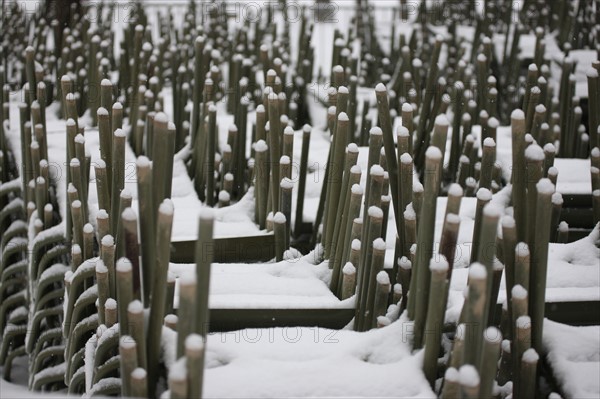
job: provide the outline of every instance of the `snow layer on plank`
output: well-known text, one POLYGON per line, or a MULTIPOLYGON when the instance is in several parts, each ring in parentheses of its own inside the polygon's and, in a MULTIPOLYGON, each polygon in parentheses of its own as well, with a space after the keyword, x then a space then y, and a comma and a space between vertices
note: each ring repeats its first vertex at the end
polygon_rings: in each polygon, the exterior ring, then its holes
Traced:
POLYGON ((208 335, 204 392, 207 397, 231 398, 254 397, 434 397, 421 370, 422 352, 411 355, 406 333, 408 323, 404 318, 384 328, 362 333, 345 330, 337 331, 324 329, 300 328, 249 329, 241 331, 208 335), (222 381, 236 381, 236 384, 223 384, 222 381))
MULTIPOLYGON (((210 294, 209 301, 212 308, 344 308, 353 307, 349 301, 340 301, 329 291, 329 285, 331 273, 326 262, 314 265, 318 255, 314 252, 303 257, 286 260, 277 263, 255 264, 213 264, 211 272, 210 294)), ((195 264, 170 264, 170 271, 179 276, 195 269, 195 264)), ((179 283, 176 282, 175 306, 178 306, 179 283)))
POLYGON ((581 398, 596 398, 600 397, 600 358, 600 326, 580 327, 572 327, 545 319, 544 324, 543 346, 554 375, 561 387, 566 397, 581 398))

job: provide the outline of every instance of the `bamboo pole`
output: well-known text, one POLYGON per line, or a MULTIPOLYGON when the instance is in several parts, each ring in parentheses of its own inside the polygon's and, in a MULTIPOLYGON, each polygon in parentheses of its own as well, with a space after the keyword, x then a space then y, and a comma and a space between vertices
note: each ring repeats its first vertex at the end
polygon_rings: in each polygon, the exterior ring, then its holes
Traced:
POLYGON ((437 378, 437 369, 444 319, 446 304, 447 286, 449 282, 447 279, 449 269, 449 265, 443 254, 438 259, 432 258, 429 265, 429 269, 431 274, 428 301, 427 317, 425 326, 423 371, 431 387, 435 389, 435 382, 437 378))
POLYGON ((429 294, 430 276, 425 265, 431 257, 433 250, 433 236, 434 234, 437 196, 439 191, 439 180, 441 176, 440 170, 443 156, 440 150, 436 147, 430 147, 425 154, 426 158, 425 175, 425 187, 421 217, 419 218, 418 237, 418 247, 415 267, 413 278, 416 278, 416 292, 409 297, 409 301, 415 301, 415 327, 415 335, 414 348, 421 348, 423 343, 423 331, 427 315, 426 300, 429 294))
POLYGON ((158 209, 157 225, 156 230, 156 257, 154 266, 155 270, 153 283, 151 309, 148 327, 148 344, 147 349, 148 371, 148 392, 155 392, 158 379, 158 371, 160 355, 162 324, 163 322, 167 288, 165 284, 167 277, 172 226, 173 220, 173 203, 169 200, 164 200, 158 209))

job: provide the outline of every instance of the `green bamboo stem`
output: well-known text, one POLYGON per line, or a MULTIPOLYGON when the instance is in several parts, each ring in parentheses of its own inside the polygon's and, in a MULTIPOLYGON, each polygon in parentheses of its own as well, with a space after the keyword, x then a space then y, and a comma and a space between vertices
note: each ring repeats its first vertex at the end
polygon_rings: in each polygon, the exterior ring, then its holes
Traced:
POLYGON ((482 398, 479 394, 480 388, 480 378, 479 373, 473 365, 469 364, 465 364, 459 368, 459 381, 461 388, 461 395, 463 399, 473 399, 482 398))
POLYGON ((131 393, 132 397, 141 398, 148 398, 147 383, 147 374, 146 370, 140 367, 136 367, 132 372, 130 376, 131 386, 131 393))
MULTIPOLYGON (((123 127, 123 106, 120 102, 116 102, 112 105, 111 116, 111 131, 114 131, 113 132, 118 129, 122 129, 123 127)), ((148 127, 149 132, 150 131, 150 127, 148 127)), ((147 138, 150 139, 150 136, 147 138)))
POLYGON ((456 247, 460 225, 460 218, 457 214, 449 213, 446 217, 443 227, 440 242, 439 253, 445 257, 449 265, 447 278, 450 281, 456 253, 456 247))
POLYGON ((426 378, 433 389, 437 378, 437 366, 445 314, 447 285, 449 284, 447 277, 449 270, 449 265, 443 255, 438 259, 432 258, 429 265, 430 275, 430 286, 428 300, 427 316, 425 325, 423 370, 426 378))
POLYGON ((413 185, 413 176, 414 172, 412 156, 405 152, 399 158, 399 176, 400 180, 399 189, 400 190, 399 199, 400 207, 394 210, 398 209, 399 219, 400 229, 399 227, 400 250, 400 256, 408 256, 409 247, 405 233, 406 227, 406 222, 404 216, 404 212, 412 199, 413 185))
POLYGON ((324 238, 325 258, 331 258, 332 242, 336 221, 336 210, 340 205, 340 197, 341 193, 344 168, 344 156, 349 127, 349 119, 346 113, 343 112, 338 115, 335 133, 333 137, 332 150, 332 163, 328 165, 329 171, 326 204, 327 219, 324 228, 325 240, 324 238))
POLYGON ((515 110, 511 115, 512 141, 512 187, 512 201, 514 209, 514 216, 517 228, 517 239, 523 242, 526 238, 526 216, 527 218, 526 188, 527 181, 525 171, 526 171, 525 156, 525 116, 522 110, 515 110))
POLYGON ((453 367, 449 367, 445 371, 441 396, 442 399, 451 399, 461 397, 461 389, 459 381, 459 373, 457 369, 453 367))
POLYGON ((83 235, 83 259, 87 260, 93 257, 94 237, 94 228, 90 223, 86 223, 84 226, 82 231, 83 235))
POLYGON ((269 145, 270 155, 271 177, 272 208, 275 213, 280 210, 279 203, 279 184, 281 179, 279 171, 279 161, 281 156, 280 145, 280 116, 278 104, 278 97, 274 92, 268 95, 268 109, 270 134, 269 135, 269 145))
MULTIPOLYGON (((589 131, 593 133, 597 132, 600 125, 600 118, 599 114, 600 110, 600 81, 598 69, 592 67, 587 70, 588 96, 589 108, 590 112, 588 113, 589 119, 588 123, 589 131)), ((590 142, 592 148, 600 146, 597 134, 592 134, 590 142)))
POLYGON ((166 287, 165 283, 167 276, 169 262, 171 234, 173 219, 173 206, 171 200, 164 200, 158 210, 156 233, 156 257, 154 267, 154 276, 151 303, 151 309, 148 327, 148 344, 147 348, 148 370, 148 392, 155 392, 158 378, 158 371, 160 354, 162 326, 166 299, 166 287))
POLYGON ((488 274, 486 267, 479 263, 472 263, 469 269, 468 288, 468 296, 463 309, 465 324, 467 330, 464 341, 464 364, 478 365, 482 346, 483 332, 487 322, 486 314, 487 310, 487 299, 489 295, 487 280, 491 279, 492 276, 488 274))
MULTIPOLYGON (((387 282, 378 280, 378 275, 383 269, 386 246, 385 241, 381 238, 368 241, 372 243, 366 250, 371 253, 369 258, 370 262, 365 265, 366 278, 363 283, 366 284, 365 295, 362 304, 363 323, 362 330, 365 331, 375 327, 376 323, 377 315, 375 315, 375 304, 377 296, 377 292, 379 283, 388 287, 384 310, 387 308, 387 298, 389 294, 389 277, 387 282)), ((370 215, 370 219, 369 226, 372 230, 369 239, 381 235, 381 226, 383 222, 383 211, 380 210, 370 215)))
POLYGON ((273 218, 273 228, 275 236, 275 245, 276 261, 279 262, 283 260, 284 254, 286 250, 286 227, 287 221, 285 215, 281 212, 277 212, 273 218))
POLYGON ((494 139, 488 137, 484 140, 483 147, 482 155, 481 174, 481 178, 479 182, 479 187, 482 188, 491 189, 492 185, 492 176, 494 168, 494 164, 496 160, 496 144, 494 139))
POLYGON ((169 370, 168 380, 168 384, 170 392, 170 397, 173 399, 184 399, 188 398, 188 372, 186 364, 187 362, 186 358, 181 358, 173 364, 169 370))
POLYGON ((537 386, 537 384, 533 384, 531 380, 523 380, 521 372, 521 360, 526 351, 531 348, 532 340, 532 321, 529 316, 522 316, 517 319, 515 328, 514 349, 512 355, 514 360, 513 377, 513 391, 518 393, 521 392, 522 385, 532 385, 537 386))
POLYGON ((100 258, 108 269, 109 283, 109 297, 113 298, 117 298, 116 278, 115 263, 115 249, 114 240, 111 235, 107 234, 101 239, 100 252, 100 258))
MULTIPOLYGON (((152 168, 153 197, 152 201, 155 214, 163 200, 170 197, 170 192, 166 190, 171 185, 166 181, 172 178, 168 172, 168 164, 173 162, 172 157, 168 150, 174 142, 175 137, 170 131, 167 115, 161 112, 154 117, 152 158, 153 163, 152 168)), ((198 180, 198 174, 194 177, 198 180)), ((153 372, 149 370, 150 375, 153 372)))
MULTIPOLYGON (((111 130, 111 123, 107 109, 100 107, 97 112, 99 136, 99 144, 101 159, 105 162, 106 174, 109 186, 107 188, 108 194, 112 199, 111 193, 112 175, 114 167, 113 162, 113 157, 112 153, 113 149, 113 134, 114 130, 111 130)), ((111 207, 105 207, 105 209, 110 212, 111 207)))
POLYGON ((380 325, 379 320, 381 317, 385 317, 387 310, 388 304, 388 300, 391 290, 391 286, 389 276, 385 271, 381 270, 376 277, 376 284, 374 305, 372 310, 373 318, 371 326, 374 327, 379 327, 380 325))
MULTIPOLYGON (((392 121, 390 114, 390 109, 387 89, 384 84, 381 83, 376 86, 375 92, 376 92, 377 105, 380 123, 383 134, 383 140, 387 162, 387 170, 390 176, 390 183, 392 194, 392 198, 394 209, 398 209, 400 204, 399 199, 398 174, 398 162, 396 156, 395 146, 393 138, 392 121)), ((398 216, 396 219, 396 227, 398 231, 401 229, 398 216)))
POLYGON ((138 345, 132 337, 121 333, 121 337, 119 341, 120 367, 120 371, 122 375, 121 381, 122 387, 121 395, 124 397, 132 397, 132 390, 131 373, 138 367, 137 360, 138 345))
POLYGON ((532 346, 538 353, 542 353, 542 336, 545 305, 545 300, 548 260, 548 251, 550 235, 550 228, 552 207, 551 198, 555 190, 554 185, 547 179, 542 179, 536 184, 537 197, 536 220, 537 225, 535 231, 533 245, 530 245, 531 255, 530 300, 530 312, 532 323, 532 346))
POLYGON ((416 292, 409 297, 409 301, 415 301, 415 310, 414 327, 415 335, 414 348, 421 348, 423 344, 423 336, 427 310, 426 307, 426 299, 429 295, 430 275, 427 270, 426 266, 433 252, 433 242, 435 225, 437 194, 438 196, 439 189, 443 155, 437 147, 430 147, 425 154, 426 160, 424 173, 425 185, 424 189, 423 204, 421 211, 421 215, 418 222, 418 247, 413 278, 416 278, 416 292))
MULTIPOLYGON (((306 186, 306 179, 308 167, 308 156, 311 134, 312 129, 310 125, 304 125, 302 131, 302 141, 300 165, 297 200, 295 223, 295 232, 294 234, 297 238, 300 234, 303 219, 304 201, 306 186)), ((259 117, 257 111, 257 124, 259 117)), ((258 124, 257 126, 257 138, 258 136, 258 124)))
POLYGON ((537 376, 537 367, 539 359, 538 353, 532 348, 525 350, 522 356, 520 370, 521 374, 520 379, 522 381, 528 381, 529 383, 520 384, 519 390, 515 396, 517 398, 530 398, 535 396, 536 388, 535 384, 531 383, 531 382, 536 380, 537 376))
POLYGON ((330 265, 332 265, 332 281, 330 285, 330 289, 339 296, 339 289, 341 282, 340 270, 344 261, 343 258, 347 250, 350 243, 351 225, 353 219, 359 216, 363 190, 353 186, 359 184, 362 173, 359 166, 355 165, 358 158, 358 147, 352 144, 347 147, 345 166, 340 204, 343 205, 338 208, 334 233, 330 265), (354 191, 360 191, 360 196, 358 192, 354 193, 354 191))
POLYGON ((195 334, 189 334, 185 341, 185 350, 186 364, 188 371, 188 390, 189 398, 201 398, 203 389, 204 371, 205 346, 202 336, 195 334))
POLYGON ((452 214, 459 215, 460 211, 461 204, 464 193, 462 187, 458 184, 454 183, 449 186, 448 191, 447 202, 444 220, 446 219, 448 214, 452 214))
POLYGON ((280 198, 281 210, 284 215, 286 219, 286 229, 285 244, 285 248, 289 248, 291 227, 290 225, 291 221, 292 199, 292 194, 294 186, 293 182, 290 178, 284 177, 280 184, 280 198))
POLYGON ((116 301, 112 298, 108 298, 104 304, 105 310, 105 314, 104 318, 106 326, 109 328, 116 324, 118 320, 118 316, 117 305, 116 301))
POLYGON ((71 211, 73 218, 73 243, 78 245, 81 248, 83 248, 83 224, 84 226, 83 217, 82 206, 81 201, 76 200, 71 203, 71 211))
POLYGON ((202 212, 199 217, 198 238, 195 251, 196 273, 198 286, 196 302, 198 311, 197 322, 194 332, 199 334, 204 338, 207 336, 209 328, 209 287, 211 270, 214 254, 213 245, 214 216, 212 212, 202 212))
POLYGON ((152 180, 152 165, 149 159, 145 156, 141 156, 136 160, 138 195, 138 204, 140 216, 140 221, 141 263, 141 269, 143 281, 143 303, 149 306, 150 302, 154 270, 152 261, 154 257, 154 252, 155 232, 154 228, 155 224, 155 215, 154 208, 152 204, 152 191, 153 187, 152 180))
POLYGON ((500 349, 502 341, 502 333, 495 327, 489 327, 484 331, 483 344, 483 349, 479 368, 481 377, 479 397, 491 397, 498 369, 498 362, 500 355, 500 349))
POLYGON ((132 291, 133 279, 132 263, 126 258, 120 258, 116 264, 117 302, 118 306, 119 330, 121 336, 129 334, 130 327, 127 310, 129 304, 133 299, 132 291))
POLYGON ((137 300, 142 300, 142 287, 141 274, 139 258, 140 250, 138 236, 138 218, 132 208, 127 208, 121 213, 122 225, 122 239, 124 242, 124 250, 125 256, 131 261, 133 272, 133 297, 137 300))
POLYGON ((196 313, 197 281, 195 273, 190 273, 179 277, 179 301, 177 333, 177 358, 184 356, 185 342, 186 338, 193 332, 197 321, 195 317, 196 313))
POLYGON ((108 180, 108 172, 106 164, 104 160, 101 159, 96 162, 95 167, 96 184, 99 209, 102 209, 110 215, 110 194, 109 196, 110 188, 110 184, 108 180))
POLYGON ((531 248, 533 248, 535 231, 537 230, 536 220, 537 198, 536 186, 537 184, 543 176, 544 151, 538 145, 534 144, 526 148, 525 154, 527 173, 527 218, 526 216, 527 225, 526 229, 527 235, 527 241, 531 248))
MULTIPOLYGON (((515 284, 515 274, 516 268, 515 261, 516 235, 516 225, 513 217, 508 215, 503 217, 501 222, 502 228, 502 247, 503 259, 506 272, 505 277, 505 290, 507 294, 508 312, 508 316, 509 320, 512 319, 511 292, 512 288, 515 284)), ((506 332, 507 337, 512 337, 512 327, 511 324, 506 332)))
MULTIPOLYGON (((125 148, 126 136, 123 130, 118 129, 113 133, 112 144, 112 162, 109 164, 112 165, 111 173, 112 179, 110 194, 111 194, 111 218, 111 233, 114 235, 118 234, 117 226, 118 224, 120 212, 119 205, 121 192, 124 188, 125 178, 125 148)), ((107 173, 109 163, 107 161, 107 173)))
MULTIPOLYGON (((125 256, 126 252, 126 245, 124 225, 124 221, 122 216, 117 220, 116 231, 116 256, 121 257, 125 256)), ((132 196, 128 189, 125 189, 121 191, 119 198, 118 209, 119 210, 118 214, 122 215, 127 208, 131 208, 132 204, 132 196)), ((139 264, 139 260, 137 263, 139 264)))
MULTIPOLYGON (((208 108, 208 127, 207 136, 208 134, 207 147, 206 172, 207 185, 206 183, 206 201, 208 206, 215 206, 215 159, 217 135, 216 120, 216 114, 217 110, 215 105, 211 103, 208 108)), ((165 194, 170 197, 170 192, 165 194)))
POLYGON ((449 362, 449 367, 458 368, 464 364, 465 336, 466 338, 467 329, 466 324, 462 323, 457 326, 449 362))
POLYGON ((342 269, 341 299, 341 300, 345 300, 353 296, 355 292, 356 286, 356 268, 351 262, 347 262, 342 269))
MULTIPOLYGON (((265 228, 269 187, 268 154, 269 149, 265 141, 261 139, 254 146, 256 161, 256 169, 255 194, 258 212, 257 213, 257 222, 261 230, 265 228)), ((298 219, 296 219, 296 224, 298 224, 298 219)))
POLYGON ((108 268, 104 264, 100 258, 96 264, 96 279, 98 287, 98 308, 99 324, 106 324, 105 319, 106 311, 105 304, 109 296, 109 279, 108 268))
MULTIPOLYGON (((481 240, 481 235, 483 220, 483 210, 487 204, 491 201, 492 197, 491 193, 488 189, 484 188, 480 188, 477 192, 477 198, 476 209, 473 233, 472 242, 471 254, 470 263, 477 261, 479 253, 479 249, 482 243, 484 246, 488 244, 488 242, 483 243, 481 240)), ((489 249, 485 247, 486 251, 489 249)), ((491 267, 491 264, 488 265, 491 267)))
POLYGON ((144 321, 144 308, 142 303, 138 300, 134 300, 129 304, 127 309, 128 319, 130 326, 130 332, 131 336, 139 346, 140 350, 137 353, 137 363, 139 367, 147 368, 146 347, 145 322, 144 321))

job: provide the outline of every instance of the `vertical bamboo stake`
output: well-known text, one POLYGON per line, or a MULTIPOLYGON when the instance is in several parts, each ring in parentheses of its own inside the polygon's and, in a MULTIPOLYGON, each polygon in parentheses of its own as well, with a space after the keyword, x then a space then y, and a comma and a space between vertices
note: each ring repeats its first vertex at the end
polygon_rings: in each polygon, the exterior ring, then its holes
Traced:
POLYGON ((136 161, 137 176, 138 196, 138 204, 140 216, 140 231, 141 253, 141 267, 143 282, 143 303, 150 306, 150 301, 153 281, 154 265, 153 266, 155 235, 154 236, 155 216, 154 207, 152 203, 152 165, 149 159, 144 156, 140 156, 136 161))
POLYGON ((132 397, 141 398, 148 398, 147 383, 147 374, 146 370, 140 367, 136 367, 132 372, 130 376, 131 386, 131 393, 132 397))
POLYGON ((468 298, 465 303, 463 312, 464 314, 465 325, 468 330, 465 336, 465 342, 464 363, 475 365, 479 364, 479 358, 481 351, 482 341, 484 328, 487 323, 487 319, 485 317, 487 309, 487 297, 489 297, 489 292, 487 288, 487 280, 492 278, 487 271, 485 266, 479 263, 474 263, 469 267, 468 288, 468 298))
POLYGON ((170 397, 173 399, 184 399, 188 398, 188 382, 187 373, 186 358, 181 358, 171 366, 169 370, 168 381, 169 388, 170 392, 170 397))
POLYGON ((203 211, 200 215, 199 219, 198 238, 195 251, 196 273, 198 285, 196 302, 198 311, 197 322, 194 332, 199 334, 205 338, 209 331, 209 290, 211 270, 214 253, 213 233, 214 227, 214 213, 207 211, 203 211))
POLYGON ((409 303, 412 299, 415 303, 415 339, 414 348, 422 348, 423 330, 425 325, 427 309, 426 308, 426 300, 429 294, 430 276, 425 265, 431 257, 433 250, 433 238, 434 234, 437 196, 439 191, 439 180, 441 176, 440 172, 443 156, 440 150, 436 147, 431 147, 426 151, 425 182, 425 188, 423 200, 423 205, 419 221, 418 236, 418 247, 415 267, 413 278, 416 278, 416 291, 409 298, 409 303))
POLYGON ((178 321, 177 329, 178 333, 177 338, 177 358, 184 356, 185 342, 186 338, 193 332, 196 322, 196 311, 197 281, 195 273, 187 273, 179 277, 179 298, 178 321))
MULTIPOLYGON (((138 348, 136 342, 132 337, 122 333, 119 342, 120 366, 120 370, 123 377, 121 378, 122 382, 122 390, 121 395, 124 397, 131 397, 132 395, 131 373, 138 367, 137 360, 137 354, 138 348)), ((138 349, 142 351, 142 348, 138 349)))
MULTIPOLYGON (((300 234, 303 218, 305 192, 306 188, 306 179, 308 167, 308 156, 311 134, 312 129, 310 125, 304 125, 302 131, 303 131, 301 153, 297 200, 295 223, 295 230, 294 234, 297 238, 300 234)), ((258 112, 257 114, 257 122, 258 120, 258 112)))
POLYGON ((517 228, 517 237, 520 242, 526 239, 526 183, 526 177, 525 172, 526 168, 525 159, 525 116, 522 110, 514 110, 511 116, 512 140, 512 199, 514 210, 514 216, 517 228))
POLYGON ((500 354, 500 348, 502 341, 502 335, 499 329, 495 327, 488 327, 484 332, 482 353, 479 367, 481 379, 480 382, 480 397, 491 397, 498 369, 498 362, 500 354))
POLYGON ((188 371, 188 393, 190 398, 201 398, 203 389, 204 371, 205 346, 202 336, 194 333, 187 336, 185 343, 185 351, 186 363, 188 371))
POLYGON ((425 347, 423 369, 425 375, 431 387, 434 387, 437 375, 437 368, 440 345, 443 328, 446 303, 446 295, 448 282, 447 278, 449 266, 443 254, 439 259, 432 258, 429 267, 431 273, 427 315, 425 327, 425 334, 424 341, 425 347))
MULTIPOLYGON (((218 134, 216 127, 216 106, 211 103, 208 109, 208 138, 206 166, 207 181, 206 190, 206 198, 208 206, 214 206, 215 202, 215 178, 214 174, 215 166, 215 158, 217 134, 218 134)), ((165 195, 170 196, 170 192, 165 195)))
POLYGON ((472 364, 466 364, 461 366, 459 370, 459 382, 461 387, 462 397, 464 399, 476 399, 480 398, 479 392, 480 390, 480 378, 479 374, 477 370, 472 364))
POLYGON ((256 171, 255 194, 257 201, 257 206, 258 210, 257 215, 258 222, 260 229, 264 229, 265 227, 267 207, 269 183, 268 158, 268 147, 264 140, 257 141, 254 147, 256 159, 256 171))
POLYGON ((271 162, 271 178, 272 208, 275 213, 280 210, 279 203, 279 185, 281 178, 279 174, 279 161, 281 156, 280 141, 280 117, 278 103, 278 97, 274 92, 268 95, 268 110, 270 130, 269 139, 269 146, 271 162))
POLYGON ((539 359, 539 354, 532 348, 528 348, 523 354, 521 358, 520 372, 520 381, 526 381, 529 383, 520 384, 516 397, 521 398, 528 398, 535 397, 536 385, 532 383, 537 377, 537 366, 539 359))
POLYGON ((164 315, 166 296, 166 287, 165 282, 167 278, 170 252, 169 246, 170 246, 173 216, 173 206, 171 200, 164 200, 158 209, 156 233, 156 257, 154 267, 155 267, 153 284, 151 309, 148 328, 148 344, 147 348, 148 370, 148 392, 155 392, 158 378, 158 373, 161 343, 162 326, 164 315))
POLYGON ((141 349, 137 353, 137 362, 138 366, 147 369, 146 350, 145 352, 146 344, 145 326, 144 317, 144 308, 142 303, 138 300, 133 300, 128 306, 127 310, 128 316, 128 320, 130 324, 130 332, 132 337, 141 349))
POLYGON ((277 212, 273 218, 273 226, 275 237, 276 261, 279 262, 283 260, 284 254, 286 250, 285 243, 286 245, 286 225, 287 223, 285 215, 281 212, 277 212))
MULTIPOLYGON (((369 269, 365 271, 366 278, 364 282, 367 286, 365 291, 367 299, 363 301, 363 311, 364 317, 362 330, 366 330, 373 328, 376 325, 375 304, 379 282, 378 278, 379 272, 383 271, 386 246, 385 242, 381 237, 371 241, 372 245, 370 262, 364 266, 369 269)), ((374 235, 381 235, 381 230, 379 230, 379 234, 375 233, 377 228, 381 229, 383 221, 383 212, 379 209, 380 213, 372 216, 369 226, 372 230, 369 238, 373 238, 374 235)), ((387 294, 389 294, 389 277, 387 283, 388 290, 386 294, 386 306, 387 304, 387 294)))
POLYGON ((534 235, 534 246, 530 246, 531 254, 530 301, 530 312, 532 323, 532 346, 538 353, 542 353, 542 336, 545 305, 545 300, 548 260, 548 252, 550 233, 551 214, 552 210, 551 198, 555 190, 554 185, 547 179, 542 179, 536 184, 537 194, 536 223, 537 223, 534 235))
POLYGON ((527 384, 537 386, 537 384, 533 384, 532 381, 526 381, 522 379, 521 370, 521 364, 520 360, 522 359, 524 352, 531 348, 532 330, 532 321, 529 316, 521 316, 516 320, 514 343, 514 350, 512 354, 515 366, 513 369, 513 388, 514 392, 521 392, 521 386, 527 384))
POLYGON ((334 134, 332 146, 332 163, 328 165, 328 169, 330 168, 331 172, 328 172, 327 205, 327 224, 324 228, 325 236, 324 245, 325 243, 325 257, 329 259, 331 248, 332 238, 334 233, 335 221, 337 212, 335 211, 339 205, 340 194, 342 187, 342 180, 344 168, 344 151, 348 134, 349 126, 349 119, 346 113, 343 112, 338 115, 335 134, 334 134))
POLYGON ((110 191, 111 195, 111 232, 115 236, 117 233, 117 226, 119 219, 119 204, 121 191, 124 189, 125 175, 125 146, 126 136, 123 130, 117 129, 114 133, 112 141, 112 171, 111 169, 112 182, 110 191))
POLYGON ((354 295, 356 286, 356 268, 351 262, 347 262, 345 266, 343 267, 342 271, 343 279, 342 277, 341 295, 341 299, 345 300, 349 298, 354 295))
POLYGON ((443 386, 441 397, 443 399, 452 399, 456 398, 461 397, 461 389, 459 381, 459 373, 457 369, 453 367, 449 367, 446 371, 444 375, 443 386))

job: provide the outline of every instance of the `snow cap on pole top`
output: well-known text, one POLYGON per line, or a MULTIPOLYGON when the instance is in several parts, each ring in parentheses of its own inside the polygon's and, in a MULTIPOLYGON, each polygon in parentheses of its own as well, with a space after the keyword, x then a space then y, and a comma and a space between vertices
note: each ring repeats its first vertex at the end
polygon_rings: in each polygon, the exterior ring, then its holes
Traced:
POLYGON ((442 126, 449 126, 449 121, 446 115, 444 114, 440 114, 436 117, 435 121, 435 125, 442 126))
POLYGON ((163 112, 159 112, 155 115, 154 120, 155 122, 160 123, 166 124, 168 121, 168 116, 163 112))
POLYGON ((376 164, 374 166, 373 164, 370 170, 370 174, 373 176, 383 176, 385 171, 384 170, 380 165, 376 164))
POLYGON ((383 212, 380 207, 375 206, 371 206, 368 210, 368 215, 375 218, 382 219, 384 215, 383 216, 383 212))
POLYGON ((473 387, 471 388, 477 387, 480 383, 480 377, 478 372, 474 366, 468 364, 460 367, 459 372, 459 381, 461 385, 468 387, 473 387))
POLYGON ((526 289, 522 286, 522 285, 518 284, 514 286, 513 287, 511 291, 512 295, 513 298, 518 299, 522 299, 522 300, 526 299, 528 294, 526 289))
POLYGON ((376 126, 374 127, 372 127, 369 132, 370 135, 376 135, 380 136, 383 135, 382 129, 380 127, 376 126))
POLYGON ((520 109, 515 109, 511 114, 511 119, 518 120, 525 120, 525 113, 520 109))
POLYGON ((386 245, 385 241, 381 238, 377 238, 377 239, 373 241, 373 249, 376 250, 381 251, 385 251, 386 249, 386 245))
POLYGON ((487 271, 485 267, 485 266, 480 263, 473 263, 469 268, 469 279, 485 280, 487 277, 487 271))
POLYGON ((375 89, 377 93, 379 93, 386 92, 387 90, 386 86, 382 83, 378 83, 375 89))
POLYGON ((426 154, 426 158, 432 160, 437 161, 441 161, 442 157, 442 153, 439 148, 434 146, 431 146, 427 149, 426 154))
POLYGON ((555 187, 553 183, 547 178, 543 178, 536 184, 536 188, 539 194, 541 194, 552 195, 555 191, 555 187))
POLYGON ((445 272, 449 269, 449 265, 444 255, 438 255, 431 258, 429 266, 430 271, 435 272, 445 272))

